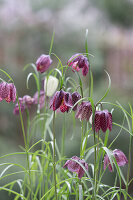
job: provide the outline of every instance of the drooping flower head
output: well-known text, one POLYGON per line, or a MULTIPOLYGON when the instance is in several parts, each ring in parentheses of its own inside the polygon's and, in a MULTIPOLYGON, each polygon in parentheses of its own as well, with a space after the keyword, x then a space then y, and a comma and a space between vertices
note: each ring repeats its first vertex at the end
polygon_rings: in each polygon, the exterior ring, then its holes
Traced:
POLYGON ((104 110, 102 111, 96 111, 95 113, 94 124, 95 130, 97 133, 100 129, 104 132, 106 132, 108 128, 111 132, 112 128, 112 115, 109 111, 108 113, 108 110, 104 110))
POLYGON ((78 104, 76 104, 78 100, 80 100, 81 99, 81 95, 78 92, 74 92, 72 93, 72 103, 74 107, 73 107, 73 109, 75 111, 77 110, 78 104), (76 105, 75 104, 76 104, 76 105), (75 105, 75 106, 74 105, 75 105))
POLYGON ((42 73, 48 70, 52 62, 52 61, 49 55, 42 54, 37 60, 36 63, 37 70, 41 72, 42 73))
POLYGON ((68 92, 66 92, 62 90, 58 91, 57 91, 54 95, 50 102, 50 109, 52 109, 54 111, 58 109, 60 109, 60 111, 64 113, 64 112, 68 112, 69 110, 72 106, 72 97, 70 93, 68 92))
POLYGON ((78 177, 80 180, 83 176, 85 172, 83 168, 84 167, 85 167, 88 172, 88 165, 84 160, 79 158, 80 157, 74 156, 70 159, 74 159, 72 160, 67 160, 64 166, 63 167, 63 168, 67 167, 69 171, 74 172, 76 172, 78 176, 78 177), (76 161, 80 162, 78 163, 74 161, 76 161), (83 167, 81 166, 82 164, 83 166, 83 167))
POLYGON ((79 106, 77 110, 77 112, 75 116, 77 118, 81 120, 87 120, 88 121, 92 113, 92 108, 91 103, 87 101, 83 101, 79 106))
POLYGON ((12 83, 1 82, 0 85, 0 101, 5 100, 6 100, 6 102, 10 103, 12 100, 13 104, 16 100, 16 88, 14 84, 12 83))
MULTIPOLYGON (((123 152, 120 150, 117 149, 113 150, 113 155, 115 158, 118 165, 119 166, 123 166, 127 164, 128 162, 127 158, 123 152)), ((112 171, 112 167, 110 161, 110 160, 107 154, 106 154, 104 158, 104 171, 108 165, 108 168, 111 173, 112 171)))
POLYGON ((30 97, 32 96, 26 95, 24 96, 23 96, 22 100, 25 105, 26 106, 28 107, 26 108, 30 108, 31 106, 34 102, 34 98, 30 97))
POLYGON ((58 86, 59 81, 58 80, 57 78, 53 76, 50 76, 46 78, 44 82, 44 87, 45 95, 49 97, 53 96, 53 95, 55 92, 58 86))
MULTIPOLYGON (((27 95, 26 95, 24 96, 22 97, 24 98, 19 97, 18 101, 19 99, 19 101, 21 112, 22 114, 26 108, 29 109, 34 102, 34 100, 31 96, 27 95)), ((13 113, 13 114, 18 115, 19 115, 19 106, 17 102, 14 108, 13 113)))
POLYGON ((74 71, 78 71, 76 72, 80 71, 81 68, 82 70, 83 77, 84 76, 86 76, 89 70, 89 63, 87 57, 86 57, 82 54, 79 53, 75 54, 68 60, 67 65, 72 67, 73 72, 74 71))
MULTIPOLYGON (((41 110, 44 106, 45 100, 45 94, 43 90, 41 90, 40 93, 39 100, 40 108, 41 110)), ((38 104, 38 90, 34 95, 33 97, 34 101, 34 104, 38 104)))
MULTIPOLYGON (((21 113, 23 113, 25 109, 25 105, 23 101, 23 98, 19 97, 18 101, 19 99, 19 101, 21 113)), ((17 102, 13 110, 13 114, 15 115, 19 115, 19 106, 17 102)))

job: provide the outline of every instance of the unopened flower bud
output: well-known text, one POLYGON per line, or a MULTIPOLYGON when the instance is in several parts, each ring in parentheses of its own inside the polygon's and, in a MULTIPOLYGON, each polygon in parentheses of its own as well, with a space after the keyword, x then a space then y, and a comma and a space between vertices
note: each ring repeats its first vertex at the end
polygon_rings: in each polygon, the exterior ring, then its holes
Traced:
POLYGON ((58 84, 59 82, 57 78, 53 76, 50 76, 46 78, 44 82, 44 89, 46 96, 50 97, 53 96, 53 95, 55 92, 58 86, 58 84))
POLYGON ((48 70, 52 62, 52 61, 49 55, 42 54, 37 60, 36 63, 37 70, 41 72, 42 73, 48 70))

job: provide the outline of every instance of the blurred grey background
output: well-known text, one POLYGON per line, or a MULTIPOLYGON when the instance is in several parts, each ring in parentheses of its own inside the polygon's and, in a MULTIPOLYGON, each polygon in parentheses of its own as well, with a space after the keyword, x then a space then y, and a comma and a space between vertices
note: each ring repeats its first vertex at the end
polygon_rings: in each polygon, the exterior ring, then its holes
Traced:
MULTIPOLYGON (((28 63, 35 63, 37 58, 43 53, 48 54, 53 31, 55 31, 55 37, 53 49, 52 51, 61 59, 63 64, 65 65, 67 61, 74 53, 81 52, 85 52, 85 32, 88 28, 88 41, 89 53, 95 56, 90 58, 91 65, 94 76, 94 99, 97 100, 104 94, 108 84, 107 77, 104 71, 105 70, 110 74, 112 82, 112 88, 106 100, 114 102, 118 101, 129 111, 128 102, 130 102, 133 106, 133 0, 110 0, 112 1, 103 0, 99 1, 95 0, 36 0, 0 0, 0 67, 9 73, 14 80, 20 97, 21 96, 28 94, 32 96, 36 91, 36 86, 33 79, 30 83, 30 89, 26 90, 26 79, 28 72, 23 72, 23 67, 28 63)), ((23 145, 23 139, 19 117, 14 116, 12 112, 14 106, 12 103, 0 102, 0 155, 17 151, 20 151, 19 145, 23 145)), ((77 127, 79 134, 75 134, 76 139, 74 143, 71 139, 71 129, 69 130, 66 142, 67 145, 70 144, 69 152, 66 148, 66 155, 71 156, 77 152, 79 152, 80 136, 80 125, 77 120, 77 127)), ((129 134, 124 131, 122 131, 121 135, 112 147, 120 149, 128 155, 129 134)), ((122 124, 123 117, 123 113, 117 109, 113 113, 113 121, 122 124)), ((120 129, 114 126, 110 136, 110 140, 111 142, 118 133, 120 129)), ((84 77, 84 83, 87 88, 87 81, 84 77)), ((56 67, 57 62, 54 56, 53 58, 56 67)), ((108 174, 108 178, 113 179, 112 175, 108 174)), ((57 119, 57 129, 59 129, 59 122, 57 119)), ((0 77, 5 77, 0 71, 0 77)), ((3 200, 8 198, 3 196, 3 200)), ((110 111, 113 107, 109 107, 110 111)), ((2 195, 6 195, 3 191, 2 195)), ((67 123, 70 123, 69 118, 67 123)), ((4 161, 1 159, 0 163, 4 161)))

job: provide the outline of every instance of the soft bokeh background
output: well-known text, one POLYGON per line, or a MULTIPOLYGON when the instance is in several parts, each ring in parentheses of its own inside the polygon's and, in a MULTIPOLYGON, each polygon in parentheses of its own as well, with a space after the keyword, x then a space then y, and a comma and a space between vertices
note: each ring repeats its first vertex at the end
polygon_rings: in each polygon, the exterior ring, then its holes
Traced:
MULTIPOLYGON (((36 86, 33 80, 31 80, 29 90, 26 89, 26 79, 28 72, 23 72, 23 67, 28 63, 35 62, 38 57, 43 53, 48 54, 53 30, 55 31, 55 37, 53 51, 62 61, 64 65, 72 54, 85 51, 85 32, 87 28, 89 32, 88 45, 89 43, 89 52, 95 56, 91 58, 91 64, 94 75, 94 96, 95 100, 101 97, 106 89, 107 85, 107 77, 104 71, 104 68, 110 74, 112 82, 112 88, 106 100, 114 102, 119 101, 129 111, 128 104, 129 101, 133 106, 133 0, 110 0, 112 1, 103 0, 99 1, 95 0, 41 0, 0 0, 0 67, 9 73, 15 81, 18 92, 21 97, 27 93, 32 96, 36 91, 36 86)), ((14 116, 12 112, 14 105, 1 102, 0 105, 0 155, 13 152, 20 151, 19 145, 23 145, 23 139, 19 117, 14 116)), ((66 143, 67 147, 69 143, 69 147, 66 151, 66 155, 69 157, 79 152, 80 137, 80 125, 77 121, 77 132, 73 141, 71 136, 72 134, 69 125, 70 121, 68 121, 68 133, 66 143)), ((115 143, 112 148, 118 148, 125 152, 128 156, 129 135, 126 132, 122 131, 121 135, 115 143)), ((113 122, 122 123, 123 115, 117 108, 113 114, 113 122)), ((114 126, 112 132, 110 135, 110 142, 117 135, 120 129, 114 126)), ((113 180, 113 176, 107 173, 107 177, 109 185, 113 180)), ((3 199, 9 200, 5 192, 2 191, 3 199)), ((57 120, 57 130, 60 130, 60 121, 57 120)), ((13 159, 20 162, 20 163, 24 162, 19 157, 13 159)), ((87 81, 85 78, 83 83, 87 86, 87 81)), ((0 73, 0 77, 4 77, 1 72, 0 73)), ((53 56, 54 63, 57 62, 53 56)), ((4 161, 1 159, 0 163, 4 161)))

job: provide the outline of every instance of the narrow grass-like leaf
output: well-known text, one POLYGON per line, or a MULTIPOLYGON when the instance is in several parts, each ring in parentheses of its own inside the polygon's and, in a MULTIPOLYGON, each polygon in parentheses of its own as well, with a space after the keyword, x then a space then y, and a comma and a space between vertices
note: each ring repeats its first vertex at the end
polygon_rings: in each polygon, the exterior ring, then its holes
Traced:
POLYGON ((13 164, 10 164, 12 165, 8 165, 2 172, 1 171, 0 178, 4 175, 7 170, 13 166, 13 164))
POLYGON ((82 185, 79 184, 79 200, 83 200, 83 190, 82 185))
POLYGON ((11 77, 8 73, 1 69, 0 70, 1 71, 14 83, 13 79, 11 77))
POLYGON ((131 135, 133 136, 133 133, 131 132, 123 126, 114 122, 111 124, 113 124, 120 127, 131 135))
POLYGON ((55 32, 53 31, 51 42, 49 52, 49 57, 51 54, 54 41, 55 32))
POLYGON ((97 103, 98 104, 106 97, 110 89, 111 85, 111 80, 109 75, 107 71, 105 71, 108 77, 109 82, 108 87, 104 95, 97 103))
POLYGON ((92 99, 93 95, 93 75, 91 71, 90 70, 91 83, 90 96, 92 99))
POLYGON ((113 163, 113 156, 112 151, 111 151, 106 147, 102 147, 107 154, 109 158, 110 162, 111 165, 113 170, 114 170, 113 163))
POLYGON ((26 198, 22 195, 10 189, 4 187, 0 187, 0 190, 4 190, 19 196, 20 197, 24 200, 27 200, 27 198, 26 198))

